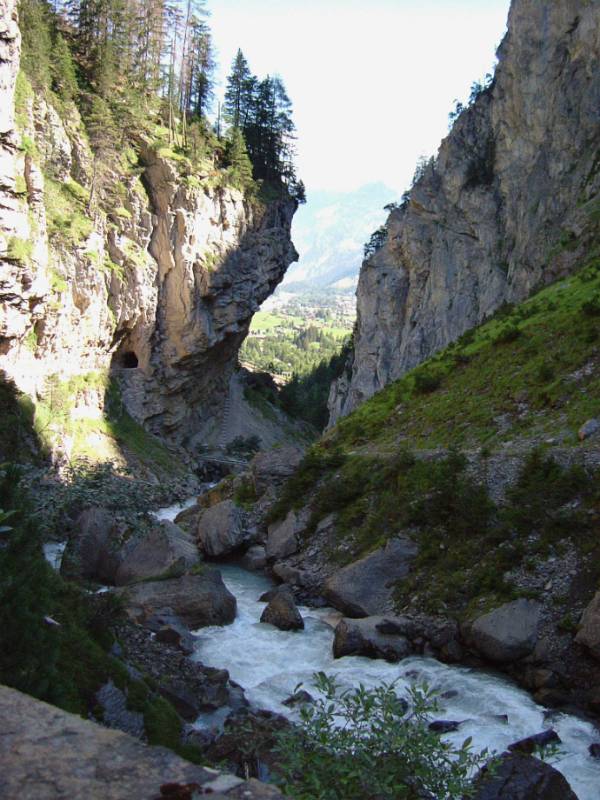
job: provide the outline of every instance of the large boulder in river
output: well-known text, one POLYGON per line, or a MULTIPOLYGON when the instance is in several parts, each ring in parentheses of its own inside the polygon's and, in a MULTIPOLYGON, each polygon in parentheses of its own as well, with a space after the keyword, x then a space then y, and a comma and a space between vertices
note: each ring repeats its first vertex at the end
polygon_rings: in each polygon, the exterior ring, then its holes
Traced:
POLYGON ((305 515, 291 510, 284 519, 269 525, 266 546, 266 555, 268 559, 279 560, 283 559, 297 552, 299 547, 299 537, 305 526, 305 515))
POLYGON ((225 500, 205 510, 199 519, 197 530, 197 538, 200 548, 209 557, 222 557, 230 554, 251 540, 251 534, 245 526, 245 516, 243 510, 236 505, 233 500, 225 500))
POLYGON ((122 521, 115 520, 114 515, 101 508, 91 508, 86 510, 77 518, 63 558, 62 573, 71 578, 83 578, 110 584, 122 585, 152 578, 159 578, 181 574, 198 563, 200 555, 192 539, 173 523, 151 519, 141 520, 136 528, 122 521))
POLYGON ((391 662, 396 662, 412 653, 413 649, 409 640, 404 636, 397 634, 385 634, 378 628, 387 620, 379 615, 360 619, 343 619, 336 625, 333 646, 333 654, 335 659, 350 655, 364 656, 372 658, 383 658, 391 662))
POLYGON ((200 574, 187 575, 177 578, 158 581, 149 581, 118 589, 116 593, 123 597, 127 613, 137 622, 141 623, 161 610, 169 608, 191 629, 214 625, 222 625, 232 623, 236 614, 236 599, 227 589, 218 570, 204 567, 200 574))
POLYGON ((549 764, 528 755, 504 754, 491 772, 482 771, 476 782, 477 788, 471 800, 578 800, 564 776, 549 764))
POLYGON ((385 546, 336 572, 326 581, 324 588, 324 596, 334 607, 351 617, 364 617, 384 612, 391 606, 394 586, 396 582, 407 575, 418 549, 416 544, 406 537, 399 537, 391 540, 385 546))
POLYGON ((467 633, 468 642, 486 658, 497 663, 507 663, 521 659, 530 654, 536 646, 542 608, 539 602, 522 598, 501 606, 475 620, 467 633))
POLYGON ((75 521, 62 561, 61 573, 69 578, 82 578, 113 584, 115 574, 121 562, 121 548, 127 533, 126 526, 123 522, 115 520, 114 515, 101 507, 93 507, 83 511, 75 521))
POLYGON ((586 647, 595 658, 600 659, 600 592, 599 590, 586 608, 583 614, 580 628, 575 638, 577 643, 586 647))
POLYGON ((114 576, 114 583, 119 586, 143 580, 168 576, 174 577, 182 574, 200 561, 200 555, 192 538, 172 522, 163 521, 144 534, 136 537, 124 548, 121 561, 114 576))
POLYGON ((286 631, 304 629, 304 622, 296 606, 292 595, 290 591, 280 590, 275 592, 262 614, 260 620, 263 623, 271 624, 280 629, 286 631))

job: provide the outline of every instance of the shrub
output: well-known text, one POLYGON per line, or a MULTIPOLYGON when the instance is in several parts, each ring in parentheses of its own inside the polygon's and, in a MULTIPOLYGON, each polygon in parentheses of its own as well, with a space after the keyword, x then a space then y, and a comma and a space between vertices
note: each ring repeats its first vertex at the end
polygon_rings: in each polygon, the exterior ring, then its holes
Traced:
POLYGON ((513 342, 521 336, 521 331, 519 327, 513 323, 508 323, 503 326, 493 339, 492 341, 494 345, 499 345, 513 342))
POLYGON ((581 310, 584 315, 590 317, 596 317, 600 316, 600 295, 596 294, 589 300, 583 303, 581 307, 581 310))
POLYGON ((442 377, 441 373, 424 369, 414 373, 414 387, 417 394, 430 394, 439 388, 442 382, 442 377))
POLYGON ((427 689, 409 689, 407 701, 397 696, 393 685, 384 684, 370 691, 363 686, 342 691, 332 678, 320 673, 315 676, 315 686, 322 695, 302 708, 300 728, 285 729, 277 734, 278 779, 287 795, 298 800, 357 800, 368 797, 384 800, 413 800, 424 797, 435 797, 441 800, 464 798, 472 794, 470 775, 488 759, 488 752, 472 753, 470 738, 459 747, 442 740, 438 734, 429 730, 429 713, 437 710, 432 695, 427 689))

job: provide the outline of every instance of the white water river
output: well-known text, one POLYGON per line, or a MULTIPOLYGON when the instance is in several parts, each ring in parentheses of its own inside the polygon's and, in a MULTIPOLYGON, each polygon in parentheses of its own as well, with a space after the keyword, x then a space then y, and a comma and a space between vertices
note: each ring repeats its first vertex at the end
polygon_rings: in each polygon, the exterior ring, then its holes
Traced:
MULTIPOLYGON (((332 609, 299 608, 305 622, 305 631, 284 632, 258 621, 266 603, 259 603, 257 598, 273 584, 266 578, 234 566, 219 565, 224 581, 238 601, 237 619, 229 626, 204 628, 196 632, 197 645, 195 657, 206 665, 228 669, 233 680, 242 685, 251 704, 290 716, 294 714, 281 702, 293 693, 295 686, 302 681, 310 693, 312 675, 319 670, 335 676, 342 686, 397 681, 398 694, 412 683, 426 683, 441 694, 450 693, 450 697, 440 698, 441 709, 435 719, 466 720, 457 733, 448 736, 458 743, 472 735, 475 749, 489 748, 502 753, 511 742, 553 727, 562 739, 561 752, 551 763, 566 776, 580 800, 600 800, 600 762, 589 755, 587 746, 600 740, 600 732, 591 724, 570 715, 550 711, 536 704, 527 693, 500 676, 473 669, 446 665, 429 658, 410 657, 397 664, 360 657, 350 657, 334 660, 332 656, 333 629, 324 621, 332 609), (508 723, 498 716, 507 715, 508 723)), ((209 723, 200 719, 197 726, 209 723)))

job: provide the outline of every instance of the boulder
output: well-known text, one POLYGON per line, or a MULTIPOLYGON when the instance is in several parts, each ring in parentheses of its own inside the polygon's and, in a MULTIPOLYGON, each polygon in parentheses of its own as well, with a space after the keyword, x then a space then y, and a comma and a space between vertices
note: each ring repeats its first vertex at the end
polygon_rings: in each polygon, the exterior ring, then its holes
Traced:
POLYGON ((285 445, 258 453, 252 460, 250 464, 254 484, 258 496, 262 495, 269 487, 282 485, 295 471, 303 457, 305 451, 294 445, 285 445))
POLYGON ((580 428, 578 432, 578 437, 581 442, 597 434, 600 430, 600 420, 593 418, 586 421, 580 428))
POLYGON ((311 574, 305 570, 298 569, 287 564, 282 563, 280 564, 275 564, 272 569, 273 574, 282 581, 289 584, 299 586, 308 586, 311 582, 311 574))
POLYGON ((304 629, 304 622, 296 606, 293 598, 290 592, 286 591, 278 591, 271 599, 261 615, 260 622, 271 624, 280 629, 286 631, 304 629))
POLYGON ((561 740, 558 734, 553 729, 549 729, 514 742, 507 748, 512 752, 523 753, 531 756, 538 748, 545 747, 552 744, 560 744, 561 740))
POLYGON ((244 512, 231 500, 226 500, 212 506, 204 511, 199 519, 197 530, 197 537, 200 548, 208 557, 222 557, 230 554, 248 542, 250 535, 244 524, 244 512))
POLYGON ((284 520, 269 525, 266 546, 266 554, 268 559, 279 560, 287 557, 297 552, 299 547, 299 537, 304 528, 304 522, 303 515, 299 515, 293 510, 287 514, 284 520))
POLYGON ((377 626, 384 620, 379 615, 358 619, 342 619, 336 627, 333 645, 333 654, 335 659, 350 655, 366 656, 372 658, 382 658, 391 662, 396 662, 409 655, 414 651, 408 639, 402 635, 381 633, 377 626))
POLYGON ((283 701, 282 700, 282 704, 289 707, 293 707, 297 705, 303 705, 309 703, 314 703, 314 698, 305 690, 298 690, 293 694, 283 701))
POLYGON ((498 663, 506 663, 518 660, 530 654, 536 646, 541 615, 541 605, 536 601, 521 598, 501 606, 475 620, 467 634, 470 644, 489 660, 498 663))
POLYGON ((183 530, 192 534, 196 531, 200 515, 201 515, 204 509, 197 504, 184 509, 176 516, 174 522, 183 530))
POLYGON ((116 589, 116 594, 123 597, 128 615, 135 621, 141 624, 158 611, 169 607, 191 629, 214 625, 230 624, 234 619, 236 612, 236 600, 224 585, 220 572, 213 569, 205 568, 200 575, 187 575, 177 578, 158 581, 150 581, 116 589))
POLYGON ((69 578, 80 578, 113 583, 115 574, 121 562, 120 550, 125 532, 125 525, 115 520, 113 514, 100 507, 93 507, 83 511, 76 520, 64 553, 61 566, 61 573, 69 578))
POLYGON ((591 757, 595 759, 600 759, 600 743, 593 743, 589 745, 588 751, 591 757))
POLYGON ((114 576, 114 584, 121 586, 146 579, 180 575, 194 566, 200 561, 200 555, 196 546, 187 533, 170 521, 162 521, 148 532, 135 537, 121 550, 121 561, 114 576))
POLYGON ((188 656, 194 652, 194 639, 178 616, 173 613, 172 609, 167 608, 159 610, 145 621, 144 626, 155 633, 155 637, 157 641, 172 645, 188 656))
POLYGON ((575 642, 586 647, 595 658, 600 659, 600 591, 598 591, 583 613, 579 630, 575 638, 575 642))
MULTIPOLYGON (((272 787, 190 763, 163 746, 150 746, 127 734, 92 722, 4 686, 0 686, 0 717, 4 723, 0 750, 0 797, 24 800, 59 800, 63 798, 84 798, 88 800, 132 800, 140 798, 210 796, 214 798, 235 797, 251 800, 283 800, 283 796, 272 787)), ((265 731, 274 730, 277 723, 269 719, 264 725, 265 731)))
POLYGON ((399 537, 389 541, 386 546, 343 568, 332 575, 325 583, 324 596, 334 607, 351 617, 364 617, 384 612, 392 603, 394 583, 407 575, 418 549, 416 544, 406 537, 399 537))
POLYGON ((126 523, 114 519, 114 515, 101 508, 94 507, 86 510, 77 518, 62 561, 61 572, 69 578, 83 578, 120 586, 151 578, 159 578, 181 574, 195 565, 201 559, 192 538, 171 521, 156 521, 141 523, 137 530, 132 530, 126 523))
POLYGON ((504 754, 490 773, 483 769, 476 780, 476 791, 471 800, 577 800, 577 796, 573 792, 564 776, 549 764, 527 755, 504 754))
POLYGON ((246 569, 253 571, 263 570, 267 563, 266 552, 264 546, 258 545, 254 545, 249 548, 244 555, 241 561, 241 565, 246 569))

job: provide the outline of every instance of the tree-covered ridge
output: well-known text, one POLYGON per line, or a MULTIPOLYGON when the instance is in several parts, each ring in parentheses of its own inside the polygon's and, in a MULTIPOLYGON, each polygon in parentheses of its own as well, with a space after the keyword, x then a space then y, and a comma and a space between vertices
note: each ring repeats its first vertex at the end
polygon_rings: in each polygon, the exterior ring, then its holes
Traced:
POLYGON ((216 61, 204 0, 189 0, 175 5, 164 0, 68 0, 51 4, 43 0, 21 0, 19 8, 22 34, 22 68, 35 93, 51 96, 55 104, 75 103, 82 114, 96 159, 89 209, 105 191, 103 171, 130 145, 143 136, 149 137, 170 156, 188 158, 195 169, 208 158, 216 170, 227 171, 226 180, 243 189, 258 189, 256 180, 302 199, 303 187, 296 181, 293 163, 291 104, 280 79, 252 77, 253 113, 242 126, 227 110, 223 116, 219 105, 214 126, 207 115, 213 110, 216 61))

